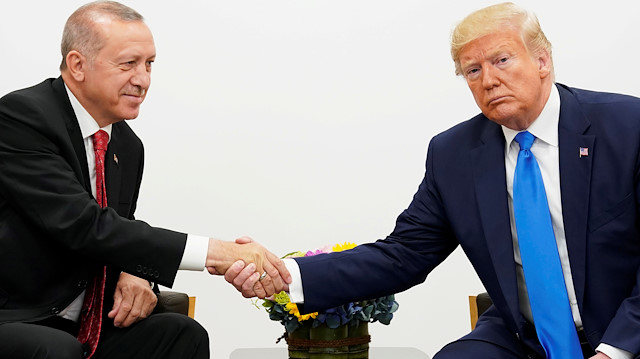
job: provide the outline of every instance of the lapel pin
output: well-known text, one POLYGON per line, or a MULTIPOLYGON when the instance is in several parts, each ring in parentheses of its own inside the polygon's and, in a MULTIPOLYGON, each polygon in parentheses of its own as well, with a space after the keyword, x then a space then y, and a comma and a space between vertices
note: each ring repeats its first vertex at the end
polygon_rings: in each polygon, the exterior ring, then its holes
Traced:
POLYGON ((589 155, 589 149, 585 147, 580 147, 579 150, 579 158, 586 157, 589 155))
POLYGON ((118 158, 116 154, 114 154, 113 157, 113 161, 114 161, 117 166, 118 164, 118 158))

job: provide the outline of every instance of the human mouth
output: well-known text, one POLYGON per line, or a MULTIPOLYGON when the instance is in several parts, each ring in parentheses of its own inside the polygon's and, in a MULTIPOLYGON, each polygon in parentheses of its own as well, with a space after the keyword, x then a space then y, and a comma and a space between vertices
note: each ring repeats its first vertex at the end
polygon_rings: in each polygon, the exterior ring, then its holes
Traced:
POLYGON ((497 104, 506 100, 508 96, 497 96, 489 99, 488 104, 490 105, 497 104))
POLYGON ((137 102, 141 103, 144 99, 145 93, 146 95, 146 90, 144 89, 139 89, 141 90, 136 90, 122 94, 124 96, 136 102, 137 102))
POLYGON ((144 99, 145 98, 141 96, 129 95, 123 95, 132 103, 138 105, 142 103, 144 99))
POLYGON ((140 97, 144 97, 144 96, 146 93, 146 89, 143 89, 138 87, 134 87, 129 90, 124 92, 123 95, 129 96, 140 97))

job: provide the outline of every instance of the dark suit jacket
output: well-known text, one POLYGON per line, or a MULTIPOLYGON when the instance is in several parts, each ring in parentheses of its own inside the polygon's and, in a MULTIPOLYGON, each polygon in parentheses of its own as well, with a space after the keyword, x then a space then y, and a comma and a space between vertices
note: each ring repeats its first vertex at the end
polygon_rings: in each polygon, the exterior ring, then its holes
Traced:
MULTIPOLYGON (((476 330, 468 336, 500 343, 509 336, 521 338, 528 346, 543 354, 533 329, 519 312, 514 255, 510 227, 504 163, 505 141, 501 127, 481 114, 434 137, 429 145, 425 177, 410 205, 399 217, 394 232, 384 240, 359 246, 350 251, 297 259, 304 284, 305 313, 357 299, 371 298, 405 290, 424 281, 428 274, 460 244, 496 305, 479 322, 476 330)), ((576 293, 585 332, 592 346, 604 342, 636 354, 640 353, 640 217, 638 213, 640 200, 640 99, 623 95, 592 92, 558 85, 561 101, 559 135, 561 198, 568 249, 576 293), (579 147, 589 148, 589 156, 579 157, 579 147)))
POLYGON ((79 126, 65 90, 62 78, 46 80, 37 86, 11 93, 0 99, 0 322, 39 320, 58 313, 83 291, 96 269, 106 264, 116 275, 109 275, 105 295, 105 310, 110 310, 113 290, 119 271, 125 271, 166 286, 171 286, 180 263, 186 241, 186 234, 155 228, 141 221, 133 220, 143 169, 143 146, 139 139, 124 121, 114 124, 106 158, 106 184, 109 208, 101 209, 92 196, 85 150, 79 126))

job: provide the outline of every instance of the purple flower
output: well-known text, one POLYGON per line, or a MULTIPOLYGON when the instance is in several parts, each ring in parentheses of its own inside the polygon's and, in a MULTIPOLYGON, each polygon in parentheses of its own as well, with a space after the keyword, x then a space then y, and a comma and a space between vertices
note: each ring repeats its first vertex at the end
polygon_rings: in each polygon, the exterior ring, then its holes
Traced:
POLYGON ((321 248, 314 250, 316 251, 307 251, 305 255, 305 257, 318 255, 319 254, 328 253, 332 252, 332 248, 330 246, 326 246, 321 248))

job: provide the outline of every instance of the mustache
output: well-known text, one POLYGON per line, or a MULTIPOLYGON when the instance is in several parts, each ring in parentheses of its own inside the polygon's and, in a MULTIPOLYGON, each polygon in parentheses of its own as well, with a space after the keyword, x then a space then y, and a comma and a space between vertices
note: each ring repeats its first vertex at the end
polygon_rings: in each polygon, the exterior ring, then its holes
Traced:
POLYGON ((133 96, 141 97, 145 95, 147 90, 139 86, 133 86, 129 88, 127 88, 124 92, 123 90, 123 94, 133 96))

